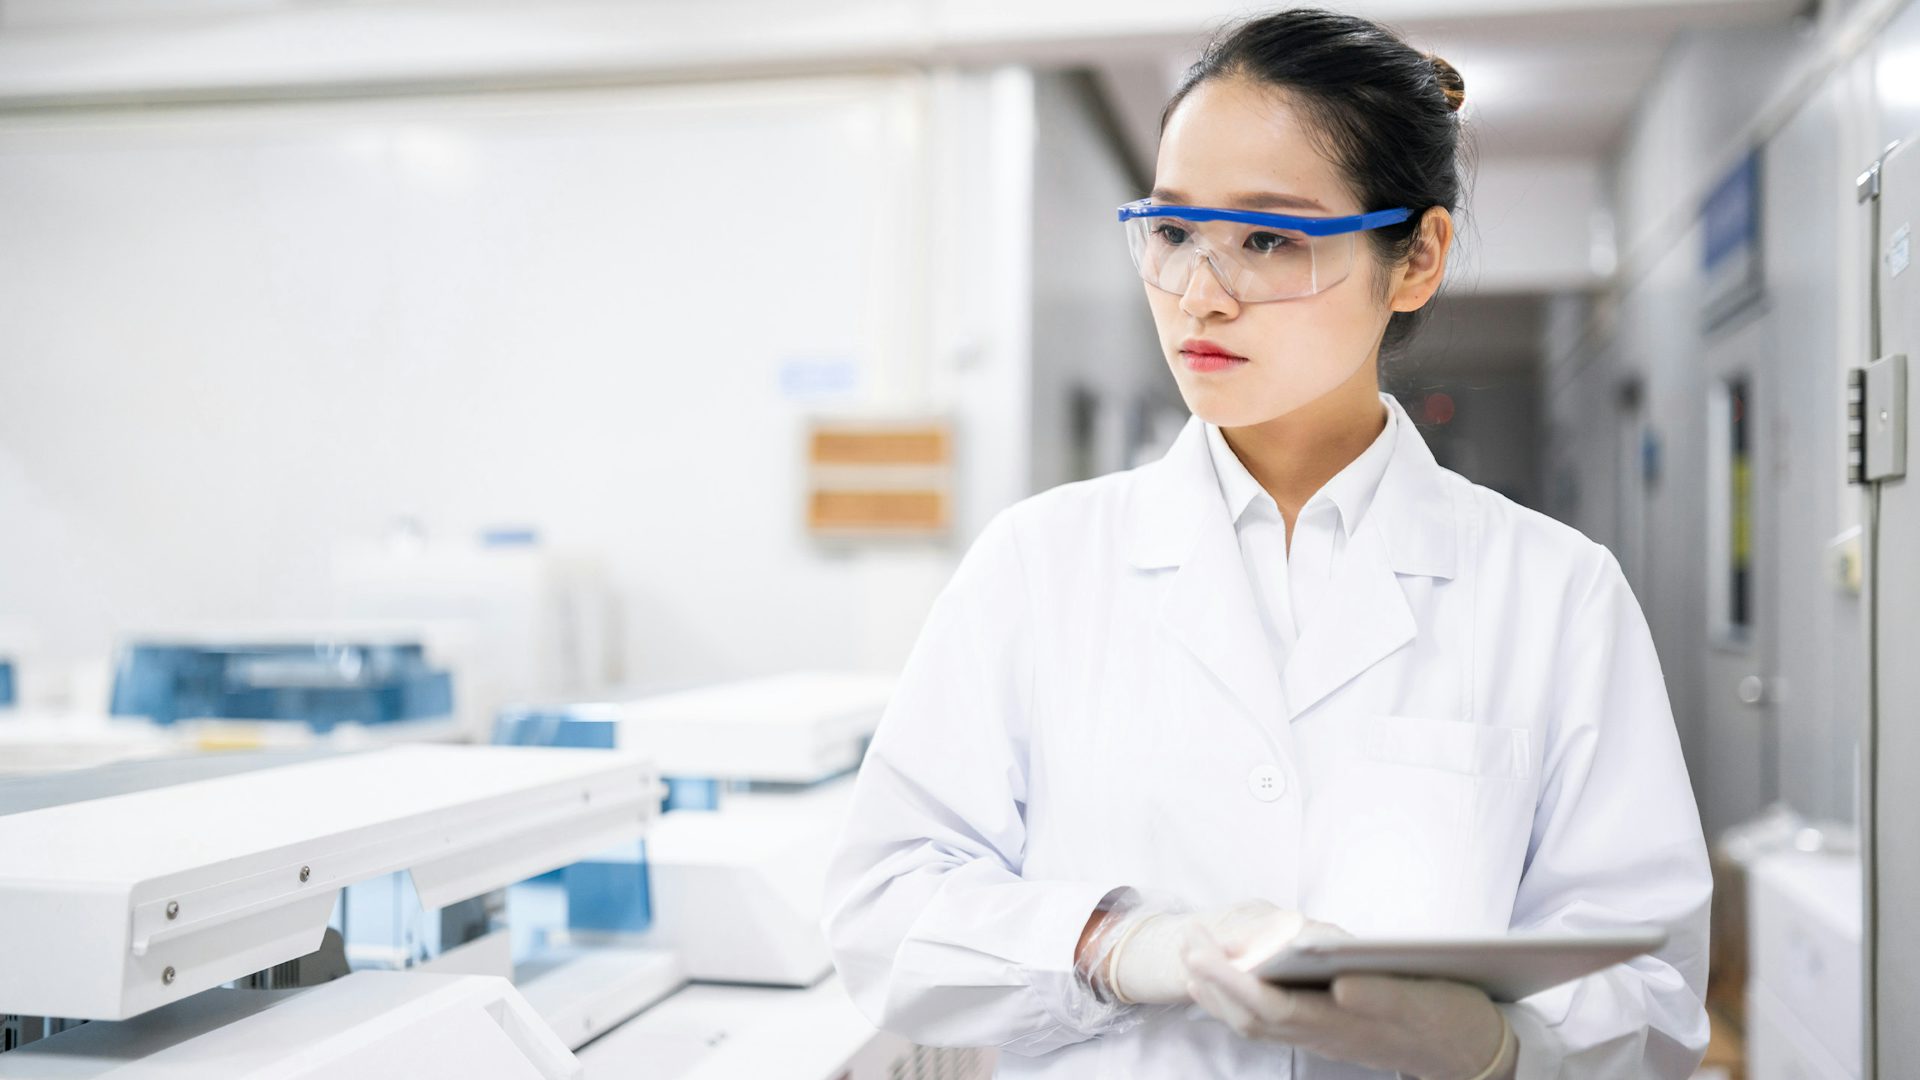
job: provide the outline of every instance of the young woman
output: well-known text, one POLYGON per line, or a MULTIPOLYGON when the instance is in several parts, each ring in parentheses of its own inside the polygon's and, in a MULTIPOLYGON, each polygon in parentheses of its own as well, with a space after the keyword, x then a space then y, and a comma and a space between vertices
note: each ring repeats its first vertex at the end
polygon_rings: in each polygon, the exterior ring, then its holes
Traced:
POLYGON ((1400 405, 1379 391, 1378 364, 1441 285, 1459 202, 1459 73, 1364 19, 1303 9, 1249 21, 1209 49, 1165 111, 1154 193, 1120 212, 1172 374, 1194 416, 1163 461, 1050 491, 1003 511, 976 541, 932 611, 859 776, 853 812, 830 872, 828 935, 849 992, 877 1024, 929 1045, 999 1046, 1002 1077, 1687 1078, 1704 1052, 1708 874, 1706 853, 1657 660, 1638 604, 1607 550, 1438 466, 1400 405), (1231 960, 1322 924, 1360 935, 1662 928, 1671 936, 1663 950, 1509 1005, 1459 982, 1345 977, 1326 992, 1286 992, 1243 973, 1231 960))

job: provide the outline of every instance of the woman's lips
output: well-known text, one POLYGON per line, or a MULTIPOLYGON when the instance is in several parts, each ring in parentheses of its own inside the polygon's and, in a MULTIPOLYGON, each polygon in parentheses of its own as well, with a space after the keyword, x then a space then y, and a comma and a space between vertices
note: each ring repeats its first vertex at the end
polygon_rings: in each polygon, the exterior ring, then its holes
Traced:
POLYGON ((1183 343, 1180 352, 1190 370, 1203 373, 1222 371, 1248 362, 1246 358, 1232 353, 1209 341, 1190 339, 1183 343))
POLYGON ((1248 363, 1247 359, 1215 353, 1199 353, 1182 351, 1182 355, 1185 359, 1190 370, 1203 373, 1217 372, 1248 363))

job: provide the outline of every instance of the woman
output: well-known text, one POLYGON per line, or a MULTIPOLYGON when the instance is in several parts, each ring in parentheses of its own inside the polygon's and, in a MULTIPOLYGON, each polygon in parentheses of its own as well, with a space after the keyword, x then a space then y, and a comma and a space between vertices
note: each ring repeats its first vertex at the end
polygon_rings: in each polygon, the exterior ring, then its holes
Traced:
POLYGON ((1003 1077, 1688 1077, 1703 1054, 1709 869, 1657 659, 1639 607, 1607 550, 1437 466, 1405 412, 1378 388, 1377 363, 1441 286, 1457 208, 1460 75, 1365 19, 1291 10, 1246 23, 1206 52, 1166 109, 1152 197, 1120 210, 1169 366, 1194 417, 1161 462, 1046 492, 999 514, 974 544, 931 613, 858 779, 854 810, 830 872, 828 932, 845 985, 874 1022, 927 1045, 998 1046, 1003 1077), (1287 992, 1247 976, 1232 961, 1320 925, 1370 935, 1665 928, 1664 949, 1511 1005, 1440 979, 1342 978, 1327 992, 1287 992))

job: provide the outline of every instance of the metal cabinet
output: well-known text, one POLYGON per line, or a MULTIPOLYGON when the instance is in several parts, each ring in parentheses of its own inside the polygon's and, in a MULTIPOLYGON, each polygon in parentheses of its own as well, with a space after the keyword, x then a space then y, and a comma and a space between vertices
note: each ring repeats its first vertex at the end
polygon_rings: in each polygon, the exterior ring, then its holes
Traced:
POLYGON ((1859 195, 1868 220, 1873 264, 1869 363, 1854 374, 1849 394, 1851 467, 1856 481, 1865 484, 1870 702, 1863 742, 1863 840, 1866 846, 1865 912, 1868 1075, 1886 1078, 1910 1075, 1920 1049, 1920 935, 1912 914, 1920 885, 1920 717, 1920 477, 1909 472, 1908 422, 1919 411, 1910 362, 1920 358, 1920 266, 1914 265, 1913 234, 1920 221, 1920 137, 1898 144, 1861 178, 1859 195))

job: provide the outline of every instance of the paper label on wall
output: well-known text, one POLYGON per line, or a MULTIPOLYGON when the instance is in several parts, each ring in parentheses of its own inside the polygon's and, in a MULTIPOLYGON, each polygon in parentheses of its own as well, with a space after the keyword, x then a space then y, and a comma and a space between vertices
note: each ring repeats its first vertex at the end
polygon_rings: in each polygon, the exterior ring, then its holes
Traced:
POLYGON ((1887 246, 1886 259, 1891 276, 1897 276, 1907 269, 1910 262, 1910 222, 1896 230, 1887 246))

